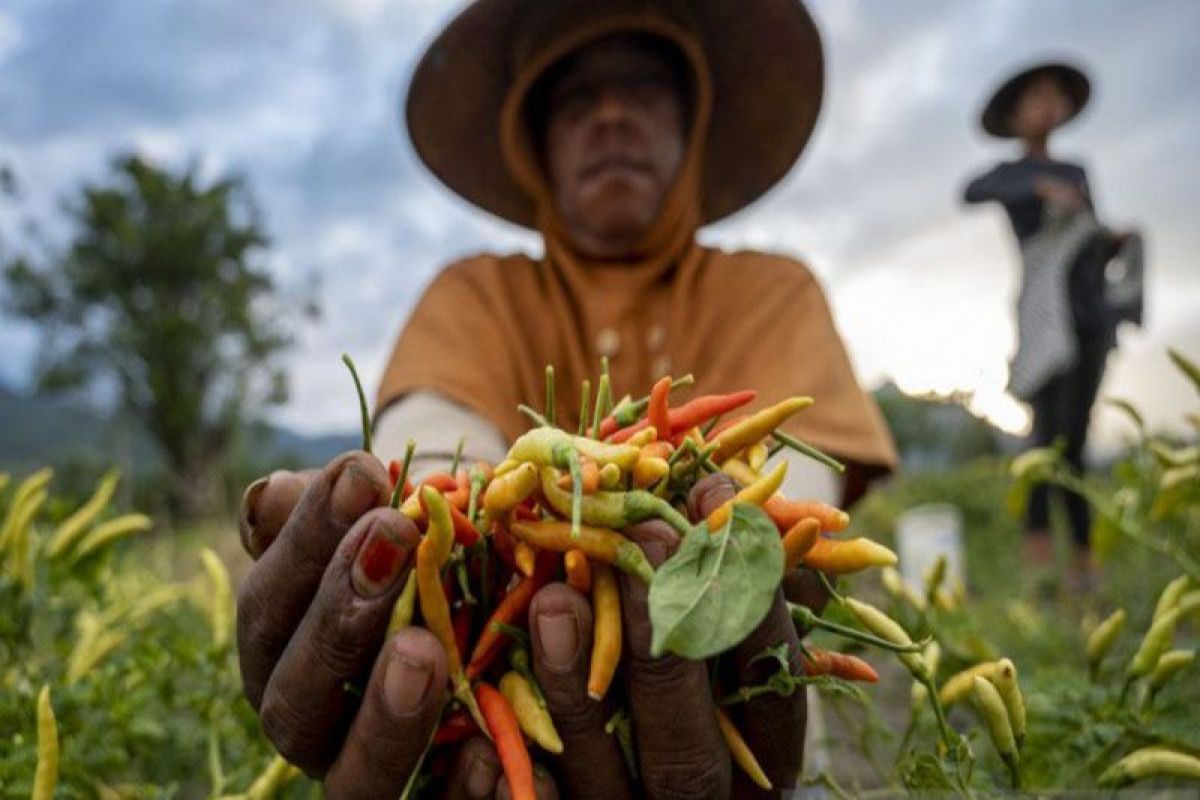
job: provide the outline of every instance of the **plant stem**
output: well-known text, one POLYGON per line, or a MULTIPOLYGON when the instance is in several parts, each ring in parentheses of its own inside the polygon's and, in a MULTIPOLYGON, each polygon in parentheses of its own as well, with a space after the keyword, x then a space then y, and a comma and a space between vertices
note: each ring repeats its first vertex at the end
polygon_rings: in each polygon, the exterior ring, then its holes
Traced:
POLYGON ((788 603, 790 613, 794 621, 807 629, 818 628, 837 635, 895 653, 912 653, 919 652, 923 646, 923 642, 916 642, 910 645, 898 645, 868 633, 836 623, 828 621, 818 616, 805 606, 788 603))
POLYGON ((577 435, 582 436, 586 434, 588 430, 588 424, 589 418, 588 414, 589 406, 591 384, 588 379, 584 379, 582 383, 581 396, 581 405, 578 424, 577 435))
POLYGON ((822 464, 839 473, 844 473, 845 465, 817 448, 777 429, 772 432, 772 436, 776 439, 779 445, 788 447, 822 464))
POLYGON ((415 451, 416 445, 414 440, 410 438, 407 442, 404 459, 402 463, 402 467, 392 494, 390 505, 393 509, 400 507, 407 478, 415 451))
POLYGON ((518 411, 530 419, 533 423, 539 427, 551 427, 549 421, 541 414, 525 404, 519 404, 518 411))
POLYGON ((351 374, 358 398, 359 403, 362 432, 362 448, 365 452, 372 453, 372 444, 370 418, 368 406, 362 384, 355 365, 350 356, 344 353, 341 360, 347 367, 351 374))

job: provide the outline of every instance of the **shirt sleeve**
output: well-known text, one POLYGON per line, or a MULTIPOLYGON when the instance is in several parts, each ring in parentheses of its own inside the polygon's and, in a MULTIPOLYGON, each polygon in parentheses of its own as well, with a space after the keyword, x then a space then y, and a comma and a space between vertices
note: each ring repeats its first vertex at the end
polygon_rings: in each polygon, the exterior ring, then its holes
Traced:
POLYGON ((967 185, 963 193, 963 200, 968 203, 977 203, 995 201, 1010 205, 1036 197, 1033 171, 1019 169, 1010 164, 1004 163, 973 179, 967 185))
POLYGON ((416 391, 391 404, 378 415, 375 421, 373 442, 375 452, 384 463, 403 458, 409 440, 416 445, 412 469, 415 476, 447 468, 451 463, 459 442, 463 442, 462 462, 467 464, 482 460, 494 464, 499 463, 506 454, 505 440, 498 429, 486 418, 436 392, 416 391))

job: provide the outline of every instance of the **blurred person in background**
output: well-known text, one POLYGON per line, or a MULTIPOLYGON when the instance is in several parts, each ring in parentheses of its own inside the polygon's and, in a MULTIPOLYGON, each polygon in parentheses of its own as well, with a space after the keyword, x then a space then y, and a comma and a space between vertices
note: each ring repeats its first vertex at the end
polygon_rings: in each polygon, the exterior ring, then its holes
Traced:
MULTIPOLYGON (((452 264, 432 282, 405 326, 383 376, 375 413, 376 454, 386 463, 415 438, 422 470, 445 469, 462 434, 468 458, 500 462, 509 443, 527 427, 516 406, 542 404, 545 364, 557 368, 558 423, 571 430, 578 424, 579 386, 607 356, 618 393, 648 387, 659 375, 694 373, 700 393, 754 387, 761 406, 798 393, 818 400, 790 429, 851 464, 845 478, 798 458, 788 471, 787 493, 838 502, 896 463, 892 443, 877 408, 858 385, 821 289, 805 265, 787 257, 710 249, 696 243, 697 229, 751 204, 790 170, 815 126, 823 88, 823 56, 816 28, 798 0, 553 2, 482 0, 467 7, 434 41, 415 70, 406 105, 407 126, 418 156, 445 185, 477 207, 541 234, 544 256, 482 254, 452 264)), ((241 517, 242 541, 256 561, 238 598, 238 648, 246 694, 283 757, 324 779, 330 797, 397 796, 417 761, 447 696, 445 655, 431 633, 411 627, 384 641, 390 610, 403 584, 417 531, 387 504, 388 474, 375 457, 348 453, 314 473, 275 473, 248 488, 241 517), (382 548, 400 552, 387 574, 370 578, 358 563, 382 548), (369 674, 361 703, 351 701, 341 687, 369 674)), ((756 797, 757 791, 735 770, 716 726, 707 665, 674 657, 650 659, 645 588, 635 582, 621 584, 628 647, 624 673, 642 782, 635 784, 606 725, 609 713, 585 694, 592 632, 588 599, 563 584, 550 584, 535 597, 529 612, 534 668, 566 748, 540 786, 544 796, 686 798, 756 797)), ((799 776, 806 726, 805 693, 748 701, 740 711, 745 736, 776 787, 792 787, 799 776)), ((762 682, 770 665, 749 661, 767 645, 786 643, 798 671, 798 637, 780 593, 766 621, 725 660, 737 684, 762 682)), ((479 737, 462 748, 447 791, 451 797, 491 797, 500 769, 491 743, 479 737)), ((676 534, 652 523, 627 530, 658 564, 678 545, 676 534)), ((734 493, 733 482, 713 475, 688 500, 694 519, 734 493)), ((814 605, 823 602, 806 570, 785 580, 792 598, 814 605)))
MULTIPOLYGON (((1141 238, 1136 232, 1115 233, 1098 222, 1086 171, 1080 164, 1056 158, 1049 147, 1052 134, 1084 110, 1090 95, 1090 81, 1080 69, 1064 63, 1042 63, 1014 74, 995 91, 981 113, 982 128, 993 137, 1018 140, 1021 155, 971 179, 963 194, 966 203, 999 202, 1007 214, 1021 251, 1022 273, 1017 312, 1017 350, 1010 367, 1009 391, 1033 407, 1033 447, 1063 446, 1066 461, 1081 473, 1091 411, 1101 384, 1109 351, 1115 347, 1117 323, 1126 319, 1141 324, 1141 238)), ((1070 527, 1071 550, 1069 584, 1077 589, 1086 586, 1094 569, 1089 547, 1090 513, 1086 500, 1077 494, 1062 491, 1070 527)), ((1050 530, 1050 488, 1042 483, 1033 490, 1027 512, 1024 558, 1031 567, 1052 564, 1054 551, 1050 530)))

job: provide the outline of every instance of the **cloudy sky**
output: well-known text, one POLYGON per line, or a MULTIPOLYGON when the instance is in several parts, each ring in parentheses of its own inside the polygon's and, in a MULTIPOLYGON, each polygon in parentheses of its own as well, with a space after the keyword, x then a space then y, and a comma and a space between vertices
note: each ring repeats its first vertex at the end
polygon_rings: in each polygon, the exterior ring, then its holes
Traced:
MULTIPOLYGON (((1190 399, 1185 384, 1170 373, 1162 349, 1169 343, 1200 357, 1200 96, 1195 77, 1200 74, 1200 4, 1191 0, 999 0, 820 1, 810 3, 826 44, 830 84, 820 128, 797 169, 762 202, 702 234, 708 242, 781 251, 805 258, 825 283, 862 379, 872 386, 890 378, 908 391, 974 391, 973 408, 1009 428, 1020 428, 1023 414, 1002 392, 1013 335, 1010 309, 1016 285, 1015 248, 999 209, 960 207, 957 197, 967 174, 1013 152, 979 133, 973 121, 986 92, 1011 68, 1050 55, 1085 64, 1094 79, 1093 105, 1060 137, 1059 152, 1088 165, 1101 216, 1113 226, 1138 224, 1149 238, 1150 276, 1147 329, 1124 331, 1104 391, 1137 400, 1161 423, 1168 423, 1190 399)), ((13 167, 24 188, 24 209, 52 224, 60 200, 82 179, 99 177, 113 153, 132 148, 172 166, 197 161, 208 176, 237 171, 248 177, 274 241, 269 264, 286 286, 300 286, 315 273, 323 286, 324 318, 304 331, 292 360, 293 400, 277 418, 310 432, 353 428, 356 413, 337 354, 354 352, 368 380, 374 380, 409 309, 437 268, 456 257, 483 249, 537 248, 536 240, 457 201, 422 170, 398 124, 399 100, 421 48, 463 4, 423 0, 11 0, 0 6, 0 160, 13 167)), ((0 319, 0 381, 23 386, 37 342, 32 329, 0 319)), ((1098 427, 1109 442, 1121 435, 1120 423, 1102 414, 1098 427)))

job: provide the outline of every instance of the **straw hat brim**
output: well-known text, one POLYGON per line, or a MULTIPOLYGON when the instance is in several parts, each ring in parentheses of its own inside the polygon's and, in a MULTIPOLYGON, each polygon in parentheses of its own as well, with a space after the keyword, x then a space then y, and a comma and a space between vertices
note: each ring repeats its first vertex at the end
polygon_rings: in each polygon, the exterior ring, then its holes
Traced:
MULTIPOLYGON (((750 2, 694 0, 688 4, 709 61, 713 91, 713 107, 704 159, 703 220, 707 223, 726 217, 758 199, 789 172, 804 148, 816 124, 823 94, 824 66, 820 36, 809 14, 798 0, 754 0, 750 2)), ((534 227, 534 207, 506 168, 501 152, 499 125, 501 108, 514 78, 514 53, 522 23, 531 8, 547 0, 477 0, 460 13, 434 40, 418 63, 407 91, 404 116, 415 151, 432 173, 454 192, 480 208, 521 226, 534 227)), ((559 2, 604 4, 599 0, 553 0, 559 2)))
POLYGON ((994 92, 984 108, 980 121, 983 128, 987 133, 1000 138, 1014 138, 1015 134, 1010 127, 1010 117, 1022 92, 1031 81, 1044 76, 1052 77, 1059 82, 1072 104, 1072 110, 1063 124, 1075 118, 1085 107, 1090 97, 1090 82, 1082 70, 1070 64, 1059 62, 1049 62, 1037 64, 1022 70, 1008 79, 994 92))

